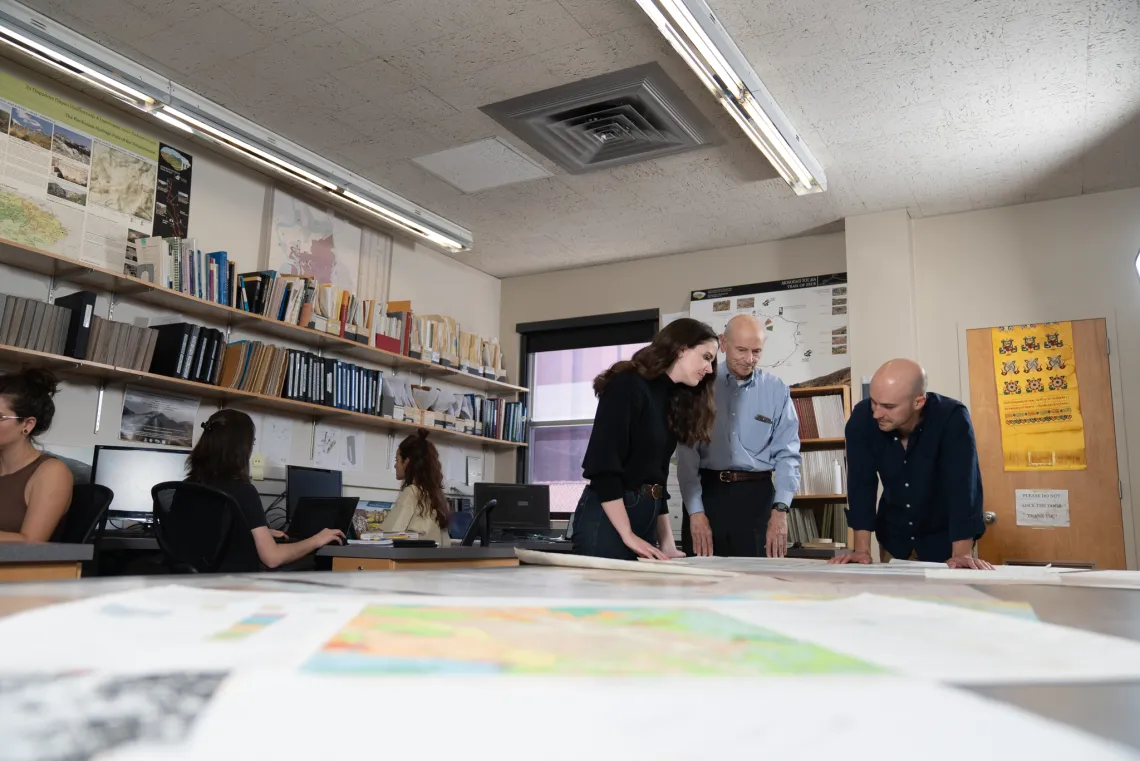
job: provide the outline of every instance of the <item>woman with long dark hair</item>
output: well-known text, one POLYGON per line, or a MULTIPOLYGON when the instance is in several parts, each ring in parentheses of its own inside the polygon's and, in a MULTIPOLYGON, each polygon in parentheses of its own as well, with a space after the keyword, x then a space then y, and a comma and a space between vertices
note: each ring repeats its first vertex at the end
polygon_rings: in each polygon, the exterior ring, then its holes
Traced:
POLYGON ((427 438, 427 430, 420 430, 401 441, 397 449, 395 461, 396 476, 402 483, 401 491, 391 510, 380 524, 380 530, 387 533, 415 532, 423 539, 435 540, 441 547, 451 546, 448 532, 449 510, 443 488, 442 469, 437 449, 427 438))
POLYGON ((50 429, 55 410, 53 398, 58 388, 58 381, 50 372, 38 369, 28 369, 20 372, 0 376, 0 542, 48 542, 71 504, 73 477, 71 472, 63 462, 40 450, 35 445, 36 437, 50 429))
POLYGON ((325 529, 310 538, 292 543, 279 544, 274 540, 286 538, 282 532, 269 529, 260 497, 250 479, 249 465, 255 439, 255 426, 248 414, 236 410, 222 409, 212 415, 202 426, 203 432, 187 460, 188 481, 205 485, 227 493, 236 500, 252 541, 236 536, 220 569, 224 572, 257 571, 260 563, 272 569, 297 560, 328 544, 344 542, 343 532, 333 529, 325 529))
POLYGON ((594 379, 594 390, 599 400, 591 435, 583 463, 583 475, 589 480, 576 509, 571 532, 576 554, 622 559, 648 558, 666 559, 684 556, 675 546, 668 514, 666 483, 670 460, 678 442, 691 445, 709 440, 715 416, 713 396, 718 336, 708 325, 688 317, 671 322, 629 360, 618 362, 594 379))

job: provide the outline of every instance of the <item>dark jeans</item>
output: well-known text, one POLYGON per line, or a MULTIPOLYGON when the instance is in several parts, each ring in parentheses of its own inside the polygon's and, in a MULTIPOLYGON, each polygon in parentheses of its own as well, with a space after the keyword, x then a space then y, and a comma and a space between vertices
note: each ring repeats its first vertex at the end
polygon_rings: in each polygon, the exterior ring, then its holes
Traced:
MULTIPOLYGON (((616 559, 633 560, 637 558, 636 554, 626 546, 606 514, 596 493, 591 487, 586 486, 574 514, 572 539, 574 554, 616 559)), ((638 536, 651 544, 657 544, 657 518, 662 501, 628 490, 623 497, 632 530, 638 536)))
MULTIPOLYGON (((701 471, 703 505, 713 534, 713 551, 715 556, 762 557, 766 556, 766 535, 768 522, 774 500, 774 486, 771 479, 725 483, 712 471, 701 471)), ((688 512, 683 515, 682 532, 682 550, 688 555, 694 554, 688 512)))

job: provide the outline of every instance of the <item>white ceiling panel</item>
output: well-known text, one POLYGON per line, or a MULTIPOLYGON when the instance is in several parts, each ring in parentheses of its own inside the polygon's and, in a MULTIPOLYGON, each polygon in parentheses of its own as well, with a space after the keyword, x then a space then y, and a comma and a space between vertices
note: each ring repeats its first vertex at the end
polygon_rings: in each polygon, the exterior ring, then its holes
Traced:
POLYGON ((458 257, 496 276, 788 237, 829 227, 849 215, 907 206, 914 215, 940 214, 1140 185, 1140 2, 1124 0, 708 0, 827 172, 830 189, 819 196, 795 197, 651 27, 633 0, 82 0, 27 0, 39 10, 255 120, 473 229, 477 249, 458 257), (567 175, 479 111, 479 106, 656 60, 718 129, 720 144, 696 152, 580 175, 567 175), (492 137, 505 140, 555 176, 464 195, 410 162, 411 158, 492 137))

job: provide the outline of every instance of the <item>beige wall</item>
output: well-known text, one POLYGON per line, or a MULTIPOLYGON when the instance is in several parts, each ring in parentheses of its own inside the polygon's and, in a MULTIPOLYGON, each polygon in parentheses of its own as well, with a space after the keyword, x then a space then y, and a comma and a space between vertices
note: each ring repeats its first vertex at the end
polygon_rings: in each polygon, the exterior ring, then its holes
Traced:
POLYGON ((656 308, 663 314, 688 310, 690 292, 697 289, 758 282, 845 271, 845 237, 840 233, 594 266, 570 270, 508 278, 502 281, 501 336, 506 353, 508 375, 517 377, 518 343, 515 327, 518 323, 656 308))
POLYGON ((873 234, 882 241, 912 238, 913 288, 909 293, 900 279, 887 289, 882 278, 898 275, 899 260, 889 245, 877 256, 858 240, 849 240, 848 272, 851 283, 851 340, 856 356, 884 357, 907 345, 913 332, 917 347, 913 355, 928 369, 932 389, 969 402, 963 333, 971 328, 1066 319, 1106 318, 1112 348, 1113 392, 1124 495, 1124 515, 1129 567, 1136 568, 1136 548, 1140 543, 1140 517, 1134 514, 1131 484, 1140 485, 1140 447, 1128 447, 1129 440, 1140 441, 1140 405, 1135 394, 1140 387, 1140 288, 1133 262, 1140 243, 1140 190, 1130 190, 910 221, 900 218, 872 220, 873 226, 848 219, 848 231, 887 226, 873 234), (864 319, 868 310, 881 312, 888 303, 900 314, 897 321, 864 319), (863 246, 854 257, 850 245, 863 246), (913 302, 913 320, 906 318, 913 302))

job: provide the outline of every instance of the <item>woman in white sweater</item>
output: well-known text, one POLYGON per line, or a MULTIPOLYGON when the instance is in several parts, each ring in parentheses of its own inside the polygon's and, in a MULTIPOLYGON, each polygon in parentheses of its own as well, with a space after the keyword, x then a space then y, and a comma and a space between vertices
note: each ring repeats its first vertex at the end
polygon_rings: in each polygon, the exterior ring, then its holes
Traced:
POLYGON ((400 494, 388 515, 384 518, 379 528, 385 533, 413 532, 418 533, 421 539, 435 540, 440 547, 451 546, 448 532, 449 510, 443 489, 442 469, 437 449, 427 438, 428 432, 421 430, 402 441, 397 450, 395 460, 396 477, 403 483, 400 494))

